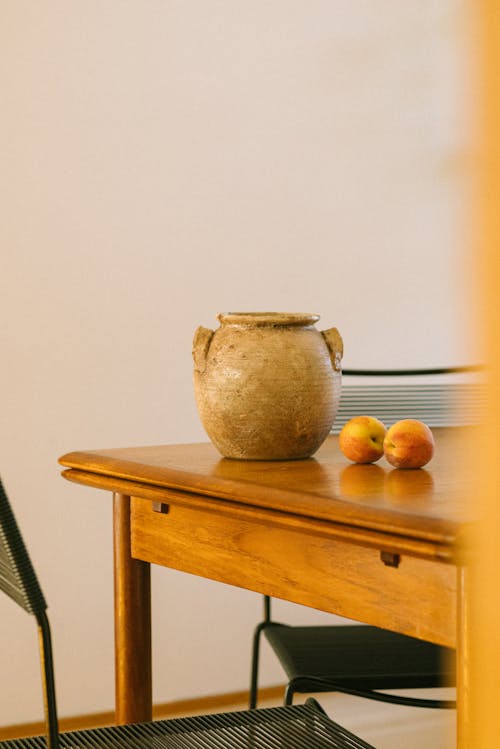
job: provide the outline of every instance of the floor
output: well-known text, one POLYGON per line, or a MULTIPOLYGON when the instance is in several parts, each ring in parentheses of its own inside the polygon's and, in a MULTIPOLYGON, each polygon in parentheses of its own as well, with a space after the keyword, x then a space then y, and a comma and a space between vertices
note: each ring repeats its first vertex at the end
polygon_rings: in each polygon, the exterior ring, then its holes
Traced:
MULTIPOLYGON (((330 717, 379 749, 423 749, 449 749, 456 745, 456 730, 455 726, 456 714, 455 710, 427 709, 392 705, 353 697, 346 695, 338 694, 334 695, 318 695, 318 700, 330 717)), ((433 690, 428 690, 430 697, 433 690)), ((455 696, 449 694, 450 700, 455 696)))
MULTIPOLYGON (((399 706, 363 699, 337 693, 314 695, 331 718, 379 749, 450 749, 456 745, 456 735, 455 724, 456 714, 454 710, 429 709, 399 706)), ((454 699, 454 690, 419 690, 418 696, 454 699)), ((279 702, 267 700, 260 703, 259 707, 273 706, 279 702)), ((415 692, 401 692, 399 693, 415 696, 415 692)), ((245 705, 238 705, 233 709, 245 709, 245 705)))

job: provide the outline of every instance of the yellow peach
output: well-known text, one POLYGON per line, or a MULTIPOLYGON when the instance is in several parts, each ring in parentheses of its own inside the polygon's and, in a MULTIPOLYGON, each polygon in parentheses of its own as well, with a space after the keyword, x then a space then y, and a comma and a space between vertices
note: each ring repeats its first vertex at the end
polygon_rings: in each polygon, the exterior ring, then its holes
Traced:
POLYGON ((385 425, 375 417, 365 415, 361 415, 352 418, 343 427, 339 435, 339 445, 342 452, 348 459, 356 463, 372 463, 382 457, 383 453, 383 442, 386 431, 385 425))

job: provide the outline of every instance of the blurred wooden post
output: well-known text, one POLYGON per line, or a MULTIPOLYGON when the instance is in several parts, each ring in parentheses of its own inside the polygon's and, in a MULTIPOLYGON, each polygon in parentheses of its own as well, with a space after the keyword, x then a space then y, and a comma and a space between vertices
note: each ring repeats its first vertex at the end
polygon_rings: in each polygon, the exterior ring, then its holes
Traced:
POLYGON ((472 572, 470 624, 472 632, 471 645, 471 716, 470 733, 464 746, 483 749, 499 746, 498 708, 500 697, 500 598, 498 590, 498 577, 500 573, 500 490, 498 473, 500 453, 499 427, 500 423, 500 5, 497 0, 481 0, 470 5, 473 21, 471 34, 474 48, 473 67, 477 73, 474 101, 478 150, 475 214, 476 238, 474 249, 479 280, 477 302, 479 310, 476 333, 484 336, 485 351, 490 372, 489 405, 488 419, 482 430, 480 440, 470 447, 478 462, 478 473, 481 477, 482 486, 476 497, 471 497, 481 515, 474 551, 475 561, 472 572))

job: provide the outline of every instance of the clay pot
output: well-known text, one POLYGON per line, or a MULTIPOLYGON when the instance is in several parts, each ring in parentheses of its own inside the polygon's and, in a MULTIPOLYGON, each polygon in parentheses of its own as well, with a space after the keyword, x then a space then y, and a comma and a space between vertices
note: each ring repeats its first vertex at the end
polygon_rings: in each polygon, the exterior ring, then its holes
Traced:
POLYGON ((314 326, 320 316, 315 314, 263 312, 218 314, 220 326, 215 332, 201 326, 195 332, 193 346, 195 395, 200 418, 209 437, 222 455, 229 458, 269 460, 295 459, 309 457, 317 450, 330 431, 337 411, 341 387, 341 359, 343 351, 342 339, 336 328, 320 332, 314 326))

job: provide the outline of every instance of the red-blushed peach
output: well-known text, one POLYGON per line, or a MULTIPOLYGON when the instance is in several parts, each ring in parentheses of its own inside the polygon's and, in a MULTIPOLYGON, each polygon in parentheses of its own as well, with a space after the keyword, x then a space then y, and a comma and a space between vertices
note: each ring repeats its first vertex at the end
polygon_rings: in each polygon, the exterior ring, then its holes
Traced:
POLYGON ((430 461, 434 453, 434 439, 431 429, 423 422, 413 419, 406 419, 397 422, 390 427, 385 436, 383 447, 385 457, 390 464, 397 468, 412 469, 422 467, 430 461))
POLYGON ((383 443, 386 432, 386 427, 381 421, 374 417, 366 415, 362 415, 351 418, 343 427, 339 435, 339 445, 342 452, 348 459, 356 463, 371 463, 376 461, 383 456, 383 443))

